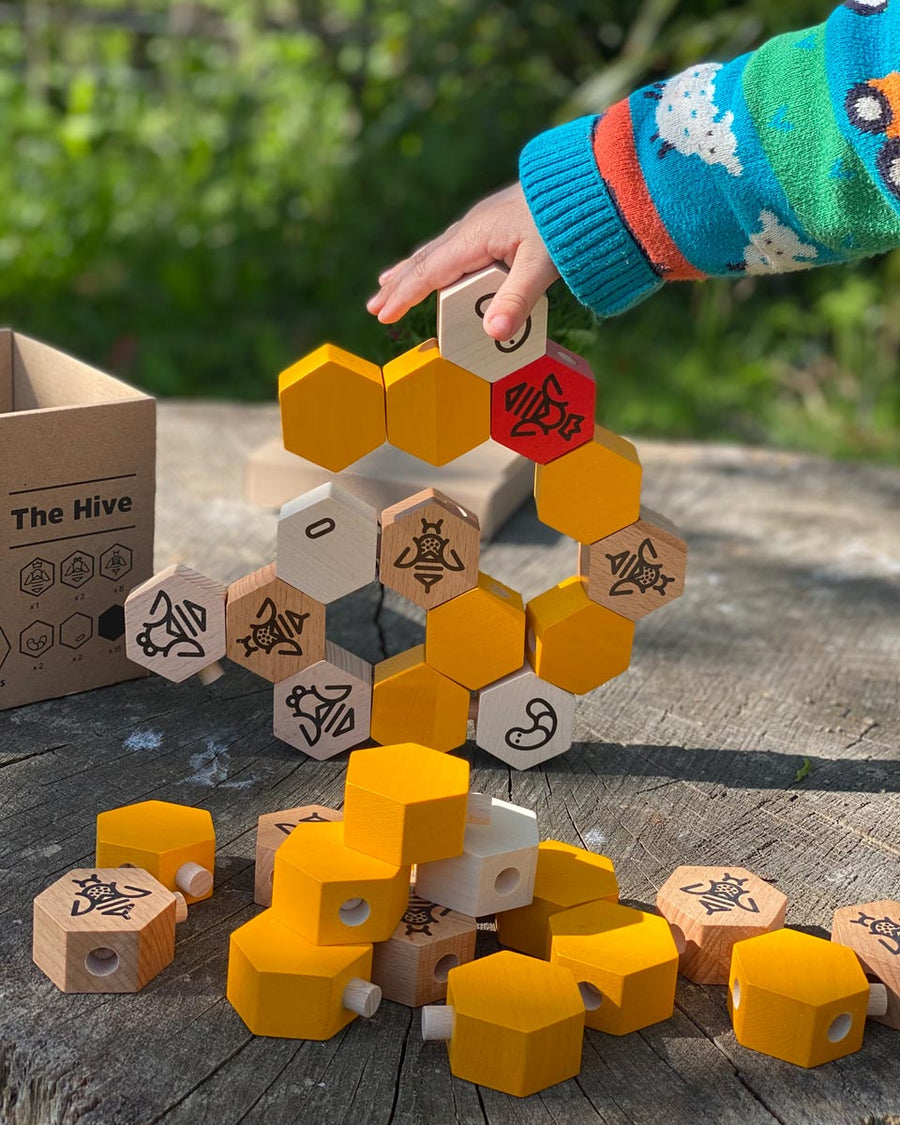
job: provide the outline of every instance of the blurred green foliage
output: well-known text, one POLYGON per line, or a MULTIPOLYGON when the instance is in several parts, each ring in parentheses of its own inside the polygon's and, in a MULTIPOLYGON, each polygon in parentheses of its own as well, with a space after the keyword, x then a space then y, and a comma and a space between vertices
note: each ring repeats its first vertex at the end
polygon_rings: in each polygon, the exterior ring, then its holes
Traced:
MULTIPOLYGON (((363 311, 378 270, 438 232, 481 196, 515 178, 517 152, 532 133, 577 113, 598 110, 633 87, 702 58, 729 58, 779 31, 816 22, 828 13, 821 0, 536 0, 409 0, 403 5, 375 0, 24 0, 0 6, 0 111, 6 134, 0 173, 0 307, 3 321, 64 346, 159 393, 272 397, 276 372, 326 338, 382 361, 434 331, 433 299, 387 331, 363 311)), ((900 328, 900 255, 878 261, 773 280, 671 287, 626 317, 598 325, 566 293, 554 292, 551 331, 593 361, 601 384, 601 416, 608 425, 634 433, 766 442, 843 455, 897 459, 900 401, 897 359, 900 328)))

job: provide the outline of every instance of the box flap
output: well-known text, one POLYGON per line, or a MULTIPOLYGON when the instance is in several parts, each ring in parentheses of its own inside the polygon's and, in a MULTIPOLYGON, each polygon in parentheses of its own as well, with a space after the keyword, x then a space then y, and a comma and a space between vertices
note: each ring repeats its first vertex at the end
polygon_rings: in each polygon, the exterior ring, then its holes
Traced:
POLYGON ((150 397, 128 385, 54 348, 18 333, 9 333, 11 339, 12 361, 12 408, 17 412, 135 400, 150 397))
POLYGON ((0 329, 0 414, 10 412, 14 410, 13 389, 13 365, 12 354, 13 332, 8 329, 0 329))

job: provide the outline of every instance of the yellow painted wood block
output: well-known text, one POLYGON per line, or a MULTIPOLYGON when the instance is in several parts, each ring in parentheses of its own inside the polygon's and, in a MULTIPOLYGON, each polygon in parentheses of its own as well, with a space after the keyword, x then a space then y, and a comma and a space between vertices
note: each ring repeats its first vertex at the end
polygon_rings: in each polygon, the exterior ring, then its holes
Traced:
POLYGON ((538 516, 543 523, 583 543, 593 543, 637 521, 640 513, 641 465, 632 443, 597 424, 594 430, 593 440, 544 465, 537 465, 535 472, 535 498, 538 516))
POLYGON ((155 800, 150 800, 98 813, 96 824, 96 864, 102 867, 134 866, 146 870, 170 890, 182 892, 189 904, 212 896, 215 859, 215 834, 211 815, 208 810, 155 800))
POLYGON ((306 822, 337 821, 342 819, 342 813, 328 807, 315 804, 286 809, 262 815, 258 818, 256 841, 254 873, 254 902, 263 907, 271 907, 275 852, 298 823, 306 822))
POLYGON ((447 1005, 455 1010, 455 1025, 448 1049, 451 1070, 454 1076, 523 1098, 572 1077, 580 1072, 585 1011, 575 979, 568 970, 506 950, 451 969, 448 980, 447 1005))
POLYGON ((586 1011, 586 1026, 614 1035, 624 1035, 669 1018, 673 1015, 678 968, 678 952, 668 924, 662 917, 608 902, 596 901, 554 914, 548 923, 552 936, 550 962, 570 970, 578 983, 586 1011))
POLYGON ((332 344, 325 344, 281 373, 278 381, 284 446, 287 450, 334 472, 341 471, 385 442, 385 394, 380 367, 332 344))
POLYGON ((426 620, 425 658, 428 664, 471 690, 477 690, 521 668, 523 660, 525 636, 525 613, 521 594, 480 571, 475 588, 429 611, 426 620))
POLYGON ((307 822, 298 824, 277 850, 275 856, 272 908, 280 921, 313 944, 328 945, 388 940, 408 905, 410 867, 394 865, 353 850, 344 844, 342 822, 307 822))
POLYGON ((891 1027, 900 1029, 900 902, 893 900, 879 900, 837 909, 833 919, 832 940, 853 949, 859 958, 864 969, 873 979, 883 984, 887 991, 887 1011, 883 1014, 874 1014, 873 1018, 891 1027))
POLYGON ((781 929, 742 941, 734 945, 727 1003, 738 1042, 747 1047, 806 1068, 816 1066, 856 1052, 862 1046, 869 995, 869 983, 855 953, 847 947, 794 930, 781 929))
POLYGON ((403 743, 352 752, 347 767, 343 813, 345 846, 392 864, 402 866, 453 857, 462 854, 468 810, 469 767, 466 761, 415 743, 403 743))
POLYGON ((585 694, 625 671, 630 663, 635 623, 590 600, 582 578, 573 576, 532 599, 526 606, 527 623, 526 654, 530 664, 539 677, 575 694, 585 694))
POLYGON ((390 444, 436 466, 444 465, 486 441, 490 435, 490 383, 441 356, 436 337, 421 344, 385 365, 383 372, 386 396, 387 437, 390 444))
POLYGON ((317 946, 309 943, 280 922, 273 910, 265 910, 232 933, 230 940, 226 995, 251 1032, 258 1035, 313 1040, 328 1040, 360 1014, 345 1006, 345 993, 353 991, 354 982, 365 983, 371 975, 372 944, 359 943, 336 946, 317 946))
POLYGON ((384 745, 413 742, 444 752, 463 745, 466 740, 470 694, 468 690, 427 664, 424 645, 419 645, 375 665, 372 709, 371 738, 384 745))
POLYGON ((533 901, 528 905, 497 914, 497 934, 500 944, 531 956, 546 959, 550 957, 550 919, 557 913, 599 899, 612 903, 618 903, 618 886, 613 862, 607 857, 556 840, 547 840, 539 844, 533 901))

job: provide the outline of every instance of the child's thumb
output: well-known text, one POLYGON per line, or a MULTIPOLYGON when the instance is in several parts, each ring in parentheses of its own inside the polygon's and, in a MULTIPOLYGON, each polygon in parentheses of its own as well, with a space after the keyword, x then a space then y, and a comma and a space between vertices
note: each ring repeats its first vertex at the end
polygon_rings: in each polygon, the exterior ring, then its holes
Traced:
POLYGON ((542 245, 538 248, 520 246, 507 277, 495 295, 484 317, 484 329, 494 340, 512 339, 522 327, 539 299, 547 288, 559 275, 542 245))

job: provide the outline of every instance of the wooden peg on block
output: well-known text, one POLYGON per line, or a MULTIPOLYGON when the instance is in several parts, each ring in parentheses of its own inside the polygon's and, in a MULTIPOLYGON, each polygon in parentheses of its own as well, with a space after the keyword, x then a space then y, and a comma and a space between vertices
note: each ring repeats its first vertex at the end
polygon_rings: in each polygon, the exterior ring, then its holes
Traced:
POLYGON ((203 809, 166 802, 151 800, 98 813, 96 827, 96 863, 103 867, 135 866, 146 870, 171 891, 180 890, 189 905, 212 895, 215 858, 215 834, 210 813, 203 809))
POLYGON ((518 1097, 528 1096, 580 1073, 584 1024, 584 1006, 573 974, 568 970, 512 952, 499 952, 449 970, 446 1007, 423 1007, 422 1030, 424 1039, 446 1039, 452 1075, 518 1097))
POLYGON ((470 694, 468 690, 427 664, 425 658, 425 645, 420 645, 375 664, 372 705, 371 739, 384 745, 413 742, 444 752, 457 748, 466 742, 470 694))
POLYGON ((467 823, 478 824, 490 824, 492 808, 492 799, 488 794, 472 791, 468 794, 467 813, 467 823))
POLYGON ((564 753, 571 747, 576 704, 576 696, 538 677, 528 664, 509 675, 489 684, 479 692, 475 734, 476 745, 516 769, 526 769, 564 753))
POLYGON ((372 1018, 381 1001, 381 990, 371 982, 372 946, 366 942, 334 946, 316 946, 306 941, 294 931, 281 923, 272 910, 266 910, 231 933, 226 996, 252 1033, 257 1035, 312 1040, 328 1040, 358 1016, 372 1018))
POLYGON ((838 909, 834 914, 832 940, 850 948, 857 954, 864 970, 875 983, 879 983, 885 988, 885 1007, 883 1011, 868 1013, 889 1027, 900 1029, 900 901, 880 900, 838 909))
POLYGON ((467 276, 453 285, 440 291, 438 295, 437 330, 441 354, 448 360, 492 383, 541 357, 545 353, 548 306, 546 295, 540 297, 521 330, 513 338, 497 342, 484 331, 483 319, 494 296, 510 272, 504 264, 497 263, 467 276))
POLYGON ((257 830, 255 860, 254 902, 264 907, 271 907, 275 852, 298 823, 342 820, 342 812, 320 805, 308 805, 265 814, 259 817, 257 830))
POLYGON ((736 867, 702 867, 682 866, 677 868, 660 889, 657 898, 657 908, 670 924, 680 955, 680 973, 697 984, 726 984, 729 978, 732 950, 735 943, 783 927, 788 899, 783 893, 748 870, 736 867))
POLYGON ((294 675, 325 657, 325 607, 313 598, 276 577, 275 566, 274 562, 233 583, 228 587, 226 609, 227 654, 230 659, 273 683, 294 675))
POLYGON ((36 965, 65 993, 121 993, 138 991, 174 959, 176 906, 175 895, 147 872, 136 868, 123 870, 101 867, 73 870, 35 897, 33 912, 33 958, 36 965))
POLYGON ((380 556, 380 581, 385 585, 426 610, 430 610, 475 587, 478 580, 478 561, 480 549, 480 531, 477 518, 437 489, 426 489, 383 511, 380 556))
POLYGON ((226 650, 226 634, 225 617, 226 587, 179 563, 165 569, 131 591, 124 604, 127 658, 173 682, 181 682, 196 673, 204 684, 214 682, 224 671, 219 663, 226 650))

